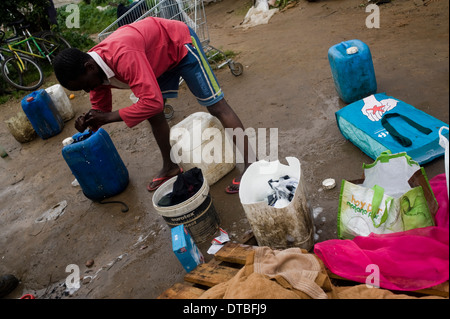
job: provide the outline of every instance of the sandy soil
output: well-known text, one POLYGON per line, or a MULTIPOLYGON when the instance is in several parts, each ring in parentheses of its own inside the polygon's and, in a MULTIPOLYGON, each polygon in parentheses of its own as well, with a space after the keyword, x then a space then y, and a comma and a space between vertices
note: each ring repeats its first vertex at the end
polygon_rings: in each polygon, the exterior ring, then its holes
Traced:
MULTIPOLYGON (((244 75, 234 77, 226 67, 216 72, 230 106, 234 108, 246 127, 279 129, 279 159, 294 155, 301 161, 310 207, 315 210, 315 239, 319 241, 336 238, 336 218, 341 180, 361 178, 363 164, 373 161, 343 138, 336 125, 334 113, 346 105, 337 97, 327 58, 328 47, 345 40, 360 39, 369 45, 373 56, 379 92, 383 92, 409 103, 447 123, 449 118, 449 36, 448 1, 431 0, 426 7, 421 0, 396 0, 380 6, 381 26, 378 30, 365 27, 365 0, 325 0, 312 3, 302 0, 294 7, 274 15, 268 24, 245 30, 238 27, 251 4, 251 0, 224 0, 206 6, 212 46, 239 53, 234 59, 244 65, 244 75), (327 192, 321 188, 322 179, 333 177, 339 186, 327 192)), ((74 178, 61 155, 61 140, 75 133, 74 120, 69 121, 61 134, 46 140, 38 138, 22 145, 11 136, 4 122, 20 109, 20 99, 0 105, 0 141, 9 154, 9 158, 0 160, 0 274, 12 273, 22 281, 20 285, 8 298, 17 298, 28 292, 40 298, 154 298, 177 281, 182 281, 185 272, 171 250, 170 229, 152 207, 151 195, 146 191, 145 185, 160 169, 161 159, 148 123, 142 123, 130 130, 122 122, 105 126, 129 171, 130 183, 126 190, 114 198, 126 202, 131 209, 124 214, 117 205, 98 205, 85 197, 80 188, 70 185, 74 178), (65 291, 66 267, 71 264, 78 265, 83 279, 81 288, 71 295, 65 291), (35 222, 44 212, 65 199, 67 206, 59 218, 42 223, 35 222), (89 269, 85 264, 91 258, 95 262, 89 269)), ((211 194, 223 226, 237 242, 250 228, 238 196, 225 194, 224 189, 239 172, 240 166, 212 187, 211 194)), ((175 109, 175 116, 169 123, 174 125, 193 112, 204 110, 183 87, 178 98, 169 102, 175 109)), ((77 116, 89 109, 88 95, 77 91, 72 103, 77 116)), ((130 105, 128 90, 113 91, 115 109, 130 105)), ((442 158, 424 166, 430 178, 445 171, 442 158)), ((207 258, 208 245, 202 245, 202 250, 207 258)), ((46 85, 56 84, 56 79, 49 78, 46 85)))

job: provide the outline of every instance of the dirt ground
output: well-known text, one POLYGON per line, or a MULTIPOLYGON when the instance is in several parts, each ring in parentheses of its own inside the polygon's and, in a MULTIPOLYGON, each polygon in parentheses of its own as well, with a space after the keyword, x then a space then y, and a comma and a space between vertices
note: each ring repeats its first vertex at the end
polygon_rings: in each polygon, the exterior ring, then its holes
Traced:
MULTIPOLYGON (((374 161, 341 136, 333 114, 346 104, 339 99, 334 86, 327 57, 329 47, 344 40, 359 39, 368 44, 372 52, 379 92, 385 92, 418 108, 447 123, 449 119, 449 1, 396 0, 380 6, 380 29, 366 28, 365 0, 320 0, 316 2, 299 1, 296 6, 274 15, 268 24, 244 30, 239 26, 253 0, 223 0, 206 6, 211 42, 213 46, 238 53, 234 60, 244 65, 244 74, 235 78, 226 66, 216 73, 229 103, 247 128, 278 128, 278 157, 295 156, 301 161, 310 206, 314 213, 316 242, 337 238, 336 218, 341 180, 361 178, 362 164, 374 161), (334 178, 339 186, 331 190, 323 190, 320 182, 329 177, 334 178)), ((161 159, 148 122, 142 123, 130 130, 123 122, 105 126, 129 171, 130 182, 125 191, 113 198, 129 204, 130 212, 122 213, 118 205, 100 205, 86 198, 80 188, 71 185, 74 178, 61 155, 62 140, 76 133, 73 120, 67 122, 62 133, 47 140, 37 138, 28 143, 18 143, 9 132, 4 122, 20 109, 20 100, 13 100, 0 106, 0 142, 10 156, 0 160, 0 274, 12 273, 21 280, 19 287, 7 298, 18 298, 28 292, 39 298, 119 298, 153 299, 176 282, 182 281, 185 272, 171 249, 170 228, 152 207, 152 195, 146 189, 146 184, 160 169, 161 159), (66 267, 72 264, 78 265, 83 278, 81 288, 70 294, 64 284, 67 276, 66 267), (35 222, 42 214, 64 200, 68 204, 59 218, 41 223, 35 222), (95 262, 89 269, 85 263, 92 258, 95 262)), ((239 241, 250 228, 238 196, 225 194, 224 189, 243 167, 238 167, 210 188, 213 202, 222 222, 221 226, 230 233, 231 239, 239 241)), ((175 107, 175 117, 168 122, 172 126, 193 112, 205 111, 183 86, 178 98, 168 102, 175 107)), ((77 116, 90 109, 88 94, 76 92, 72 104, 77 116)), ((130 105, 129 90, 114 90, 113 95, 114 109, 130 105)), ((429 178, 444 172, 444 160, 440 158, 424 166, 429 178)), ((200 245, 205 257, 212 258, 205 253, 209 245, 200 245)), ((54 78, 49 78, 46 86, 57 83, 54 78)))

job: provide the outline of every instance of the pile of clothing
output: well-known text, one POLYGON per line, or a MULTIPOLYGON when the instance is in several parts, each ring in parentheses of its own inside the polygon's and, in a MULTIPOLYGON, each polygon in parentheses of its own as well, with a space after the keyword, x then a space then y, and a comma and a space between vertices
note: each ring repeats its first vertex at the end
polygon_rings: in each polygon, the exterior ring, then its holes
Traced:
POLYGON ((282 208, 288 206, 292 200, 294 196, 296 189, 298 186, 298 179, 290 177, 289 175, 285 175, 274 181, 273 179, 269 180, 268 182, 272 190, 268 197, 268 205, 272 206, 276 208, 282 208))

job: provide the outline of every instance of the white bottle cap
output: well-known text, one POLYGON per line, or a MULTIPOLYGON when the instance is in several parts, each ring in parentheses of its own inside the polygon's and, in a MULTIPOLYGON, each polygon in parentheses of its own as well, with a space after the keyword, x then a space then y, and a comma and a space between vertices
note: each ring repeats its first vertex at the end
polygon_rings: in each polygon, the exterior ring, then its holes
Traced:
POLYGON ((356 53, 358 52, 358 48, 355 46, 351 47, 350 47, 346 49, 347 54, 351 55, 356 53))
POLYGON ((326 189, 333 189, 336 185, 335 180, 331 178, 327 178, 329 179, 325 179, 322 183, 323 188, 326 189))
POLYGON ((64 147, 65 146, 72 144, 74 141, 75 140, 71 137, 67 137, 69 138, 64 139, 62 143, 64 147))

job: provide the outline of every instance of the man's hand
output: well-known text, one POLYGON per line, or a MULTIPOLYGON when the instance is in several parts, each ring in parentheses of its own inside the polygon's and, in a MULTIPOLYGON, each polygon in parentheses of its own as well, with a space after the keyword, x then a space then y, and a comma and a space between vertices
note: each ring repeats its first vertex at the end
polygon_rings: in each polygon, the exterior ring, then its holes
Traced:
POLYGON ((95 125, 95 120, 92 119, 92 115, 94 111, 96 113, 100 111, 90 110, 89 112, 85 113, 77 118, 75 122, 75 128, 80 132, 84 132, 89 126, 89 129, 93 131, 97 130, 100 126, 95 125))
POLYGON ((75 128, 81 133, 85 131, 88 126, 86 123, 85 118, 85 113, 82 113, 84 114, 80 116, 76 119, 75 124, 75 128))
POLYGON ((104 112, 97 110, 92 109, 85 114, 78 117, 75 123, 75 128, 80 132, 84 132, 88 126, 90 130, 95 131, 102 126, 109 123, 114 122, 122 121, 119 115, 118 111, 112 112, 104 112))
POLYGON ((101 112, 103 111, 95 110, 91 109, 85 116, 85 119, 86 123, 91 130, 95 131, 103 125, 109 123, 108 117, 109 113, 101 112))

